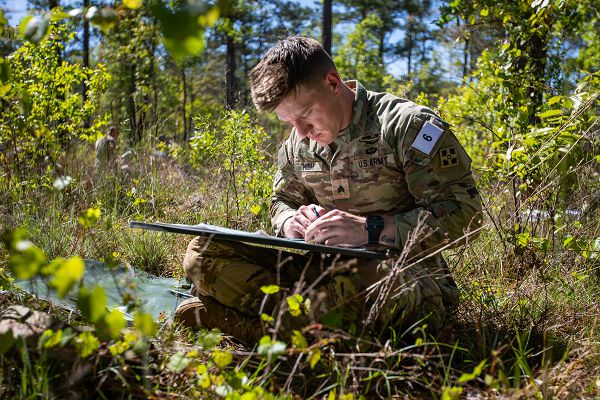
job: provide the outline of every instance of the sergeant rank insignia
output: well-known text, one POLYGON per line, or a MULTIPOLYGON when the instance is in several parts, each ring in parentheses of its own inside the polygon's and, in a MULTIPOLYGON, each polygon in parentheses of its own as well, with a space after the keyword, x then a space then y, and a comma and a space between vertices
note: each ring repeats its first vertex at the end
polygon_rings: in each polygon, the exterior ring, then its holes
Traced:
POLYGON ((459 165, 458 155, 456 149, 453 147, 448 147, 450 148, 445 148, 440 150, 441 167, 446 168, 454 166, 459 165))

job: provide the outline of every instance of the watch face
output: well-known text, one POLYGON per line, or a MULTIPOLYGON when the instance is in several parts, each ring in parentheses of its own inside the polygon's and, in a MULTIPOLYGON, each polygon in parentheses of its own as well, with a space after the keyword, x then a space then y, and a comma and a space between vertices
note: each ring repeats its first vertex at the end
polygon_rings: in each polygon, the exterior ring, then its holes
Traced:
POLYGON ((371 215, 373 216, 367 216, 366 223, 366 228, 369 229, 383 229, 384 225, 383 217, 375 215, 371 215))

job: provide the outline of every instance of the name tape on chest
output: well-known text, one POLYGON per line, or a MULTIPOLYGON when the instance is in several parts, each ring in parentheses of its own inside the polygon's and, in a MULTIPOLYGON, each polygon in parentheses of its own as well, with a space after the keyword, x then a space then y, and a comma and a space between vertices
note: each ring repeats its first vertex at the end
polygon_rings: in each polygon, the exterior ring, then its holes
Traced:
POLYGON ((300 165, 301 172, 319 172, 323 170, 322 167, 322 162, 302 162, 300 165))
POLYGON ((433 149, 442 135, 443 133, 443 129, 429 122, 425 122, 421 128, 411 146, 417 150, 427 155, 430 155, 433 149))

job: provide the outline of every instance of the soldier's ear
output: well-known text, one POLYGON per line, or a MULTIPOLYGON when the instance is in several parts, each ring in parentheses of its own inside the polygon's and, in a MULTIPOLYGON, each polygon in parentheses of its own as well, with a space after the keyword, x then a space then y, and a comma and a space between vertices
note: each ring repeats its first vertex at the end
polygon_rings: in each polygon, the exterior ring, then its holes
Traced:
POLYGON ((341 79, 338 73, 334 70, 330 70, 326 73, 325 78, 325 82, 328 88, 332 90, 333 93, 337 95, 341 93, 341 79))

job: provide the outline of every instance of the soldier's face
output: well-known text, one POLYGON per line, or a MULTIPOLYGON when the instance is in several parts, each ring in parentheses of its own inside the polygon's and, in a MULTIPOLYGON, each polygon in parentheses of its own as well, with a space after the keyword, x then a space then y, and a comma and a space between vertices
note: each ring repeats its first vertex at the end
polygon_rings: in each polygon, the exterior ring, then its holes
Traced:
POLYGON ((340 96, 342 83, 337 73, 330 71, 323 80, 311 85, 301 85, 296 91, 289 94, 274 110, 279 119, 292 125, 296 130, 300 138, 308 138, 324 146, 328 145, 336 139, 339 131, 343 130, 343 110, 340 96))

